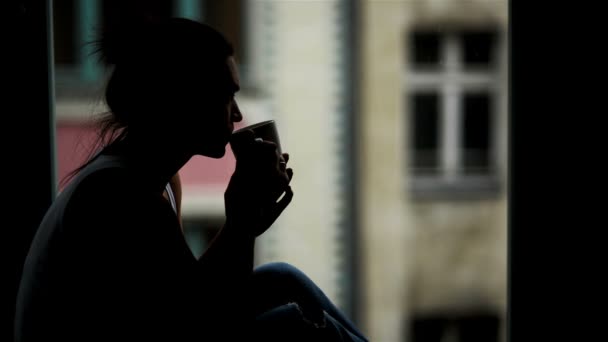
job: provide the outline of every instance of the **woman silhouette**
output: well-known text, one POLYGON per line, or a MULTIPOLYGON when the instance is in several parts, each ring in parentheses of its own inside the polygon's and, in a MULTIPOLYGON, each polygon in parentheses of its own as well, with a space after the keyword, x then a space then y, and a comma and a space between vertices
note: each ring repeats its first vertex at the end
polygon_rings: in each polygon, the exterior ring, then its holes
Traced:
POLYGON ((194 257, 185 241, 175 209, 167 199, 167 184, 178 184, 177 172, 194 154, 220 159, 231 139, 234 123, 243 120, 234 97, 239 88, 232 47, 222 35, 207 25, 184 19, 172 19, 140 22, 105 33, 98 42, 103 59, 114 68, 106 88, 105 99, 110 110, 101 125, 102 150, 75 172, 75 176, 50 207, 37 232, 26 260, 18 297, 15 327, 17 341, 128 340, 148 341, 158 338, 174 341, 191 340, 232 340, 240 336, 255 340, 366 340, 308 277, 294 267, 284 263, 275 263, 253 268, 254 240, 267 229, 290 203, 293 193, 289 184, 294 172, 287 166, 288 154, 279 155, 275 143, 255 140, 252 131, 231 142, 240 157, 225 193, 225 225, 199 260, 194 257))

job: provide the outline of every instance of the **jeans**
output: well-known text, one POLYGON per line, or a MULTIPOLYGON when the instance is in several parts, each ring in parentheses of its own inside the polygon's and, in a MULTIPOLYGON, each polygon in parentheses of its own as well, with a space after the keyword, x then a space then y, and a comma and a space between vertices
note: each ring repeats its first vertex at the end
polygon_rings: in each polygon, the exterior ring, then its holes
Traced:
POLYGON ((252 277, 252 296, 255 318, 253 325, 255 340, 270 341, 367 341, 367 339, 354 325, 327 297, 318 286, 301 271, 293 266, 286 263, 269 263, 255 269, 252 277))

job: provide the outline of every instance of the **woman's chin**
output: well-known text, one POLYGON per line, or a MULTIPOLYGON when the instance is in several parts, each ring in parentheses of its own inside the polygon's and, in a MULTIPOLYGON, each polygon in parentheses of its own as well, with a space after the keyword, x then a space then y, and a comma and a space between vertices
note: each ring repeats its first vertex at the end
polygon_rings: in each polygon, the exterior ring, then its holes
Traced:
POLYGON ((226 152, 226 150, 225 146, 223 147, 219 147, 215 149, 211 149, 204 151, 201 153, 200 154, 204 156, 216 159, 219 159, 225 156, 226 152))

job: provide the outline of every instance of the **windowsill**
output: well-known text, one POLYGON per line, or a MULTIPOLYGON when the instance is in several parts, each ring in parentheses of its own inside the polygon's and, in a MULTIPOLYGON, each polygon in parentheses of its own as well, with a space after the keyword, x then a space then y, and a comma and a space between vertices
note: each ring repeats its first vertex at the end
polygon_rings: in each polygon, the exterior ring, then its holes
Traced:
POLYGON ((499 179, 494 175, 480 175, 476 176, 473 175, 469 176, 462 176, 453 180, 447 180, 437 176, 413 176, 409 184, 409 193, 414 200, 473 200, 496 199, 501 195, 502 189, 499 179))

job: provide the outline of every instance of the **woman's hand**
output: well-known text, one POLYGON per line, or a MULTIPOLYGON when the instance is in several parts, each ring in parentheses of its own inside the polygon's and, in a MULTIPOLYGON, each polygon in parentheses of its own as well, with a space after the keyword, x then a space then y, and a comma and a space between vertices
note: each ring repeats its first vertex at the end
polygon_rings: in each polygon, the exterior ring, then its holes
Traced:
POLYGON ((266 231, 275 221, 289 204, 294 196, 290 184, 294 171, 286 166, 290 156, 286 153, 279 155, 276 144, 272 142, 255 139, 254 132, 250 131, 234 137, 239 141, 233 141, 232 146, 237 156, 236 168, 225 193, 225 205, 227 221, 227 226, 244 234, 251 237, 257 237, 266 231))

